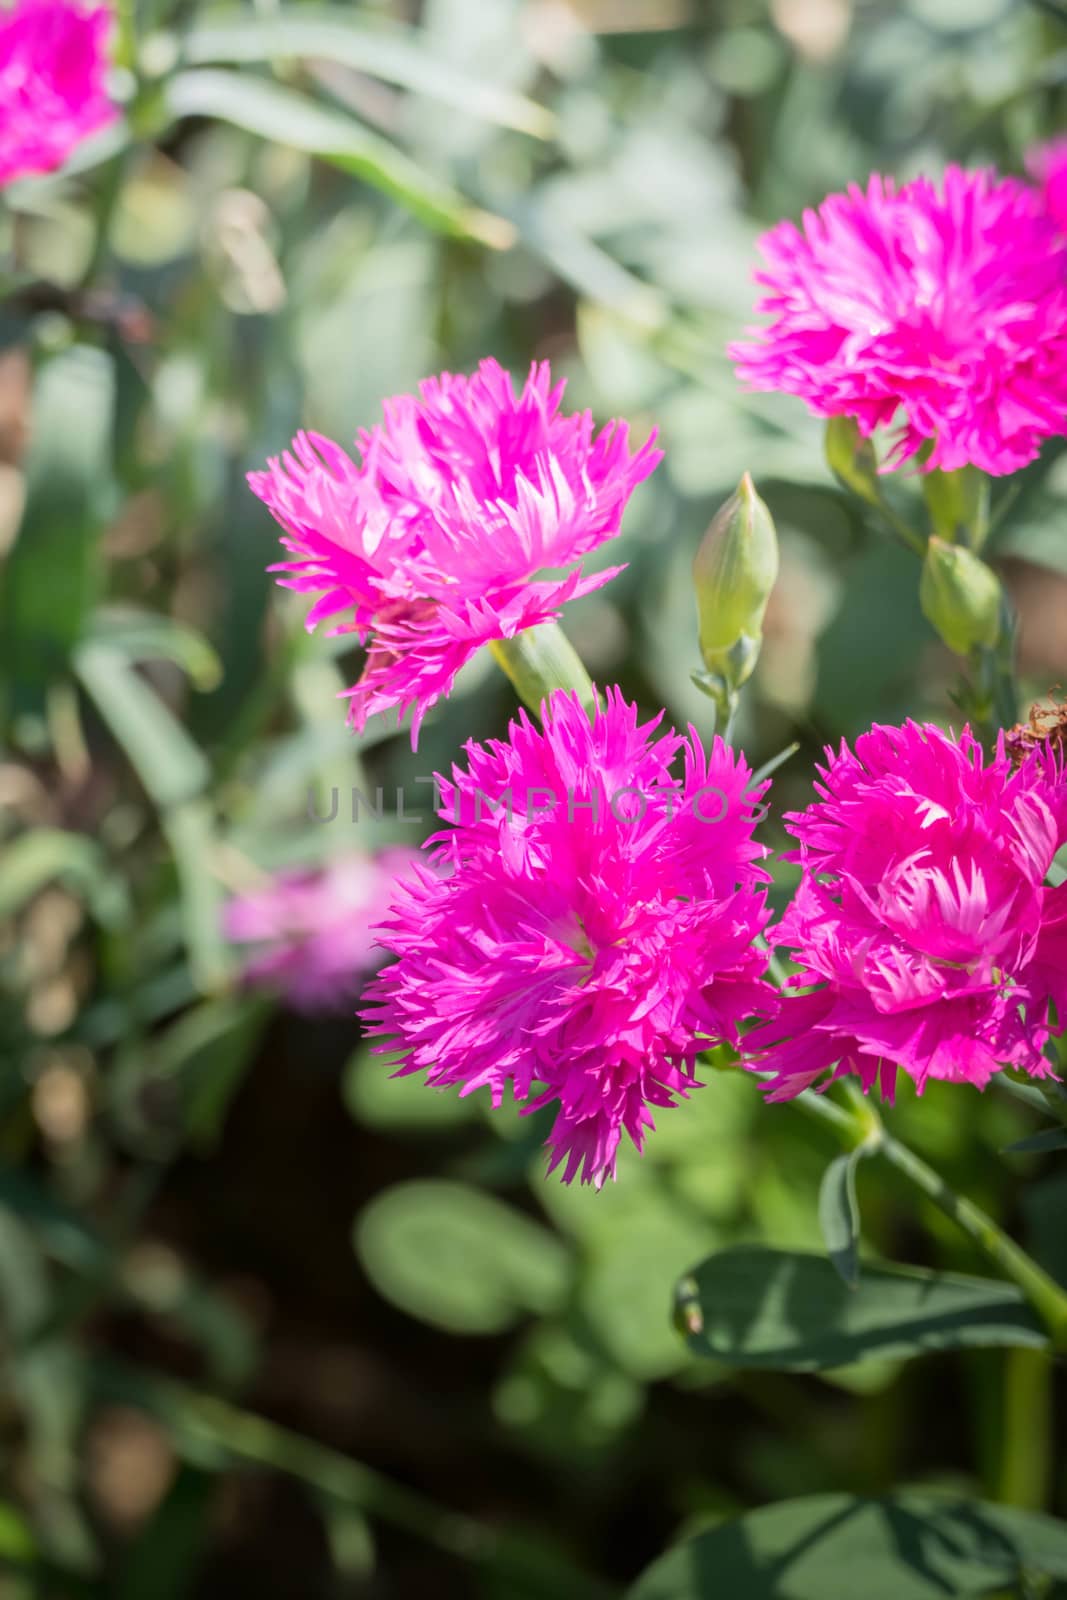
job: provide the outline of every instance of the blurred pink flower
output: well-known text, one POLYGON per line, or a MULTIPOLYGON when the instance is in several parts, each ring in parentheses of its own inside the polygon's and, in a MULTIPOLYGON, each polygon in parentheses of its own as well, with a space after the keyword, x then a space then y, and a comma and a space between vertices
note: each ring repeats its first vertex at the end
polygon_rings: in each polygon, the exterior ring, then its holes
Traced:
POLYGON ((1045 208, 1063 233, 1067 235, 1067 136, 1060 136, 1055 140, 1028 152, 1026 164, 1028 172, 1040 188, 1045 208))
POLYGON ((617 533, 629 495, 661 458, 651 439, 631 455, 625 423, 613 422, 595 436, 589 412, 565 417, 559 411, 564 384, 553 386, 547 363, 535 365, 517 398, 509 373, 487 359, 470 378, 446 373, 422 382, 418 398, 405 395, 384 402, 384 422, 358 435, 359 464, 328 439, 304 432, 266 471, 251 473, 248 482, 285 530, 282 541, 294 558, 279 565, 285 586, 320 596, 306 618, 309 629, 326 617, 343 617, 332 632, 350 632, 371 647, 363 674, 351 692, 350 720, 357 729, 376 711, 414 706, 413 746, 425 711, 449 690, 459 669, 484 645, 557 617, 565 602, 603 585, 619 568, 583 576, 580 560, 617 533), (560 576, 536 577, 552 569, 571 569, 560 576))
POLYGON ((404 1074, 424 1071, 431 1087, 457 1086, 463 1096, 484 1087, 498 1107, 508 1086, 525 1113, 558 1101, 549 1171, 564 1162, 563 1178, 601 1184, 615 1173, 617 1148, 624 1130, 640 1151, 655 1107, 670 1107, 694 1089, 697 1054, 725 1039, 735 1039, 742 1018, 773 1009, 774 991, 763 981, 767 956, 752 943, 768 920, 754 814, 760 794, 744 761, 717 738, 706 755, 694 731, 651 738, 660 719, 641 725, 634 707, 612 688, 591 726, 575 695, 557 690, 545 704, 543 732, 520 712, 507 743, 467 744, 468 765, 441 786, 441 816, 453 825, 432 839, 436 871, 418 867, 399 891, 379 937, 400 958, 370 985, 363 1014, 382 1051, 405 1050, 404 1074), (678 752, 685 753, 681 777, 669 771, 678 752))
POLYGON ((26 175, 49 172, 64 163, 85 138, 101 129, 115 118, 118 111, 107 94, 107 41, 113 18, 106 4, 85 8, 68 0, 16 0, 10 9, 0 7, 0 187, 26 175))
POLYGON ((952 470, 971 464, 995 476, 1014 472, 1034 459, 1044 439, 1067 432, 1067 247, 1033 188, 1019 180, 949 167, 940 186, 923 177, 899 187, 890 179, 872 175, 865 191, 855 185, 804 214, 802 231, 786 220, 764 234, 760 245, 767 265, 755 277, 768 290, 757 307, 772 320, 730 349, 740 377, 753 388, 797 395, 819 416, 853 416, 865 436, 897 419, 901 429, 886 465, 899 465, 930 444, 921 468, 952 470))
POLYGON ((1067 838, 1067 792, 1060 758, 1049 748, 1038 749, 1014 771, 1002 741, 989 762, 967 730, 957 740, 931 724, 875 728, 857 739, 854 754, 845 743, 821 770, 820 799, 786 820, 799 845, 802 880, 794 900, 772 936, 802 967, 793 984, 810 992, 787 994, 778 1017, 746 1038, 751 1067, 771 1072, 770 1099, 788 1099, 827 1075, 857 1074, 866 1092, 877 1085, 892 1100, 898 1066, 922 1089, 929 1077, 983 1086, 1005 1064, 1042 1078, 1053 1070, 1042 1052, 1050 1035, 1049 1002, 1067 1019, 1067 889, 1043 884, 1053 857, 1067 838))
POLYGON ((296 1010, 309 1013, 351 1010, 366 977, 386 957, 371 928, 386 910, 397 878, 417 859, 417 852, 396 846, 375 855, 351 854, 314 869, 281 871, 266 886, 232 898, 223 909, 223 931, 230 943, 254 947, 244 964, 245 983, 281 994, 296 1010))

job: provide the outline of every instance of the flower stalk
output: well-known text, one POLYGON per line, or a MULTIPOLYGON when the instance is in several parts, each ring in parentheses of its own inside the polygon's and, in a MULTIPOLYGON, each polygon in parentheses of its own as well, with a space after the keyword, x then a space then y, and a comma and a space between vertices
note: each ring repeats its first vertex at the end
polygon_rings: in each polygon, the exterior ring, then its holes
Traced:
POLYGON ((831 1123, 849 1149, 861 1144, 881 1155, 944 1214, 961 1228, 989 1261, 1017 1285, 1048 1330, 1053 1349, 1067 1351, 1067 1292, 984 1211, 964 1196, 959 1195, 930 1165, 886 1129, 872 1101, 853 1083, 846 1081, 844 1086, 850 1102, 849 1110, 810 1091, 797 1096, 794 1102, 809 1114, 831 1123))

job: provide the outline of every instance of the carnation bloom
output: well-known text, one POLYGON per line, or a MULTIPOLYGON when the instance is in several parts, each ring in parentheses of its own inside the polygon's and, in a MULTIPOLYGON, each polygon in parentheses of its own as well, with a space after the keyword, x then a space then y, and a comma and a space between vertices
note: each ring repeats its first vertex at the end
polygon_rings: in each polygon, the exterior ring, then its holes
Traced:
POLYGON ((802 865, 801 886, 772 939, 789 950, 801 969, 775 1020, 747 1036, 752 1066, 770 1073, 770 1099, 788 1099, 827 1075, 857 1074, 866 1092, 880 1082, 883 1095, 892 1100, 898 1066, 913 1078, 920 1092, 929 1078, 984 1085, 1002 1064, 1041 1078, 1052 1071, 1042 1052, 1050 1035, 1049 1001, 1067 1017, 1067 905, 1063 889, 1045 887, 1044 879, 1058 847, 1067 839, 1067 795, 1061 761, 1051 749, 1038 749, 1013 770, 1003 739, 989 762, 967 729, 957 740, 935 727, 909 722, 902 727, 877 726, 835 755, 828 750, 817 802, 786 819, 801 848, 791 857, 802 865))
POLYGON ((1040 188, 1044 205, 1049 214, 1063 233, 1067 234, 1067 136, 1062 136, 1053 141, 1032 150, 1027 155, 1027 170, 1040 188))
POLYGON ((16 0, 10 9, 0 7, 0 186, 29 174, 48 172, 61 165, 87 136, 105 127, 118 113, 106 90, 107 42, 112 16, 106 4, 85 8, 68 0, 16 0))
POLYGON ((796 394, 819 416, 853 416, 864 436, 896 419, 901 427, 887 464, 896 466, 930 444, 922 467, 952 470, 971 464, 995 476, 1013 472, 1033 460, 1045 438, 1067 432, 1067 245, 1033 188, 1019 180, 949 167, 940 187, 924 177, 901 186, 875 174, 864 191, 855 185, 804 214, 802 231, 786 220, 764 235, 760 245, 767 265, 755 278, 768 290, 758 305, 771 322, 731 348, 739 376, 754 388, 796 394))
POLYGON ((404 872, 416 857, 414 851, 393 847, 376 855, 350 854, 313 869, 281 871, 260 888, 233 897, 223 909, 223 931, 229 942, 253 946, 242 973, 246 984, 281 994, 297 1011, 315 1013, 349 1009, 367 976, 384 958, 371 927, 386 910, 398 875, 404 872))
POLYGON ((547 363, 535 365, 517 398, 508 372, 486 359, 471 378, 446 373, 421 383, 418 398, 405 395, 384 402, 384 422, 358 435, 359 463, 326 438, 305 432, 265 471, 250 474, 249 483, 285 530, 282 541, 293 557, 279 566, 285 586, 320 596, 307 616, 309 629, 325 617, 342 617, 331 631, 352 633, 370 648, 364 672, 351 692, 350 720, 357 729, 376 711, 414 706, 413 745, 425 710, 448 692, 458 671, 482 646, 557 617, 565 602, 600 586, 619 568, 583 576, 580 560, 617 533, 629 495, 661 459, 651 440, 631 455, 625 425, 615 421, 595 435, 591 414, 561 415, 562 382, 553 387, 547 363), (537 577, 547 569, 569 569, 561 575, 537 577))
POLYGON ((421 865, 400 889, 379 937, 399 959, 373 980, 364 1014, 372 1032, 407 1054, 401 1073, 425 1072, 427 1084, 470 1092, 485 1087, 499 1106, 508 1084, 525 1113, 558 1101, 558 1112, 549 1138, 550 1168, 600 1186, 613 1172, 623 1130, 641 1150, 654 1107, 670 1107, 694 1087, 697 1054, 724 1039, 734 1040, 742 1018, 771 1009, 775 996, 763 978, 767 956, 752 943, 767 922, 759 845, 752 839, 759 795, 744 760, 717 739, 707 754, 694 731, 652 737, 660 719, 640 725, 636 709, 611 689, 591 725, 575 694, 558 690, 545 702, 543 732, 521 712, 505 743, 467 744, 468 767, 441 784, 441 817, 452 825, 429 841, 435 872, 421 865), (671 763, 684 751, 683 772, 672 776, 671 763))

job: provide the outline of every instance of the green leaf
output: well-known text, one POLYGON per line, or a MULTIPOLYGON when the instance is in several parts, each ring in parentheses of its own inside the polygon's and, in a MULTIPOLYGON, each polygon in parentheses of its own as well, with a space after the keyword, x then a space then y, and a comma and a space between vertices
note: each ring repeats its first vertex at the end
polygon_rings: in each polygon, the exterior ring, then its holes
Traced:
POLYGON ((219 63, 247 64, 292 59, 320 59, 362 72, 454 108, 471 116, 543 139, 551 137, 556 123, 551 111, 520 94, 465 75, 452 64, 444 65, 416 29, 372 27, 341 7, 319 9, 302 6, 297 10, 284 10, 265 15, 222 16, 199 21, 182 40, 183 59, 192 65, 219 63))
POLYGON ((1024 1573, 1059 1579, 1067 1577, 1067 1524, 1037 1513, 934 1493, 905 1493, 873 1501, 843 1494, 814 1495, 773 1505, 726 1522, 666 1552, 628 1592, 628 1600, 797 1600, 904 1600, 949 1600, 1016 1588, 1024 1573))
POLYGON ((9 1503, 0 1501, 0 1562, 25 1565, 32 1561, 36 1553, 36 1547, 32 1530, 19 1511, 9 1503))
POLYGON ((110 442, 114 382, 112 364, 102 352, 78 345, 47 361, 37 375, 33 396, 32 441, 27 464, 26 502, 17 538, 6 564, 0 607, 0 657, 16 709, 38 709, 44 687, 67 672, 70 655, 99 587, 97 536, 111 497, 110 442))
POLYGON ((132 662, 168 660, 181 667, 197 690, 209 691, 217 686, 221 677, 221 667, 217 653, 203 636, 194 629, 170 617, 136 609, 111 606, 97 609, 85 630, 85 641, 105 644, 122 653, 132 662))
POLYGON ((208 117, 227 122, 256 135, 310 153, 358 177, 391 196, 431 228, 452 236, 474 240, 493 248, 507 249, 515 239, 512 224, 470 205, 450 187, 424 171, 399 149, 349 116, 329 108, 304 95, 265 79, 223 70, 195 69, 176 74, 167 85, 167 105, 172 118, 208 117))
POLYGON ((185 1132, 197 1148, 209 1147, 219 1133, 226 1110, 243 1077, 271 1011, 269 1002, 244 994, 208 998, 153 1036, 151 1052, 147 1056, 140 1041, 134 1041, 120 1071, 112 1080, 116 1100, 129 1118, 138 1116, 146 1084, 158 1088, 167 1083, 176 1091, 185 1132))
POLYGON ((175 1480, 154 1513, 125 1550, 112 1589, 114 1600, 141 1600, 148 1594, 155 1600, 180 1600, 192 1593, 196 1571, 209 1530, 211 1502, 216 1486, 214 1476, 186 1464, 181 1467, 175 1480))
POLYGON ((709 1257, 678 1285, 675 1318, 693 1353, 734 1366, 801 1371, 837 1367, 871 1357, 907 1357, 931 1349, 1000 1345, 1045 1346, 1046 1336, 1015 1286, 981 1278, 887 1265, 866 1265, 856 1288, 848 1288, 830 1262, 820 1255, 786 1252, 756 1247, 737 1247, 709 1257))
POLYGON ((566 1249, 551 1233, 502 1203, 459 1183, 427 1180, 396 1185, 374 1199, 358 1218, 356 1246, 361 1262, 379 1292, 413 1316, 456 1333, 494 1333, 509 1327, 526 1312, 545 1313, 559 1308, 568 1287, 570 1264, 566 1249))
POLYGON ((754 771, 748 785, 750 789, 755 787, 770 777, 799 751, 800 747, 799 742, 795 741, 785 747, 754 771))
POLYGON ((1023 1138, 1005 1147, 1003 1153, 1042 1153, 1067 1149, 1067 1128, 1055 1125, 1023 1138))
POLYGON ((81 680, 132 765, 149 796, 162 809, 176 806, 201 793, 209 778, 209 768, 206 758, 145 680, 138 675, 121 649, 91 639, 80 647, 76 656, 76 667, 81 680))
POLYGON ((0 922, 12 916, 49 883, 59 880, 85 899, 102 922, 112 923, 120 917, 125 903, 125 887, 110 871, 104 853, 95 841, 84 836, 57 829, 39 828, 19 836, 0 851, 0 922))
POLYGON ((220 930, 220 893, 212 871, 215 842, 213 817, 207 802, 199 798, 211 774, 206 757, 119 648, 90 640, 78 648, 75 660, 80 678, 150 796, 162 813, 162 825, 176 863, 181 890, 185 938, 198 985, 206 991, 224 982, 229 964, 220 930))
POLYGON ((374 1054, 365 1044, 349 1060, 344 1071, 342 1092, 345 1103, 354 1120, 365 1126, 381 1130, 424 1130, 453 1127, 470 1121, 478 1115, 473 1097, 461 1097, 457 1091, 431 1088, 417 1075, 398 1077, 394 1075, 400 1061, 374 1054))
POLYGON ((847 1285, 854 1286, 858 1278, 858 1247, 860 1220, 856 1191, 856 1168, 864 1153, 861 1146, 835 1158, 826 1169, 820 1188, 818 1206, 819 1223, 827 1248, 830 1261, 847 1285))
POLYGON ((206 801, 196 800, 164 810, 162 821, 163 830, 175 862, 180 886, 183 933, 197 985, 202 991, 210 992, 224 985, 229 972, 230 962, 222 931, 222 896, 212 868, 216 848, 215 825, 211 809, 206 801))

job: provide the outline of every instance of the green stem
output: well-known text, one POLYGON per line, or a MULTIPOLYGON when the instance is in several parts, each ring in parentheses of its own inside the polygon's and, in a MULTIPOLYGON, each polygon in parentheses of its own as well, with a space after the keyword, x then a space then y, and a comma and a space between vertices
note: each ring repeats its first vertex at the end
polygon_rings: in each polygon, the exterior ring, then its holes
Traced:
POLYGON ((98 187, 94 212, 94 228, 93 241, 89 259, 80 279, 79 288, 84 290, 92 287, 107 258, 111 225, 121 192, 126 170, 128 151, 120 150, 103 170, 98 187))
POLYGON ((115 1363, 99 1363, 93 1371, 101 1393, 148 1412, 165 1424, 180 1453, 201 1460, 205 1452, 217 1452, 232 1461, 267 1468, 292 1477, 345 1506, 359 1510, 446 1551, 473 1560, 482 1559, 497 1547, 494 1533, 461 1513, 449 1511, 340 1452, 212 1395, 196 1391, 179 1382, 115 1363))
POLYGON ((884 496, 879 491, 875 505, 875 509, 891 532, 896 536, 900 543, 922 559, 925 555, 926 545, 924 538, 896 513, 884 496))
POLYGON ((1003 1417, 997 1497, 1001 1502, 1033 1510, 1045 1509, 1048 1500, 1051 1467, 1052 1363, 1049 1351, 1019 1347, 1007 1350, 1004 1370, 1003 1417))
POLYGON ((1049 1330, 1055 1349, 1067 1350, 1067 1293, 981 1209, 968 1199, 959 1195, 917 1155, 892 1136, 885 1134, 879 1147, 882 1154, 947 1216, 963 1229, 986 1257, 1020 1288, 1049 1330))
MULTIPOLYGON (((484 1525, 465 1513, 448 1509, 335 1449, 219 1397, 119 1362, 101 1361, 92 1365, 91 1376, 96 1394, 140 1409, 162 1422, 179 1455, 196 1464, 227 1462, 275 1471, 307 1485, 314 1493, 390 1526, 408 1536, 478 1566, 503 1565, 506 1571, 523 1571, 529 1559, 527 1544, 506 1529, 484 1525)), ((582 1574, 582 1592, 592 1600, 608 1600, 612 1591, 597 1579, 582 1574)))
POLYGON ((512 638, 490 641, 489 648, 495 660, 512 683, 520 699, 538 717, 543 700, 554 688, 575 691, 588 714, 592 715, 597 709, 596 693, 580 658, 557 623, 546 623, 525 631, 512 638))
POLYGON ((808 1092, 797 1097, 796 1104, 806 1111, 834 1124, 850 1147, 863 1143, 879 1153, 968 1235, 984 1256, 1021 1290, 1048 1330, 1054 1350, 1067 1350, 1067 1292, 1000 1228, 998 1224, 970 1200, 957 1194, 938 1173, 886 1129, 872 1101, 855 1084, 846 1080, 844 1087, 852 1105, 851 1115, 825 1098, 808 1092))
POLYGON ((1017 623, 1013 608, 1005 595, 1001 600, 1000 638, 995 646, 978 648, 972 654, 973 687, 967 709, 986 741, 992 743, 1000 730, 1012 727, 1018 721, 1019 693, 1016 675, 1016 653, 1017 623))

